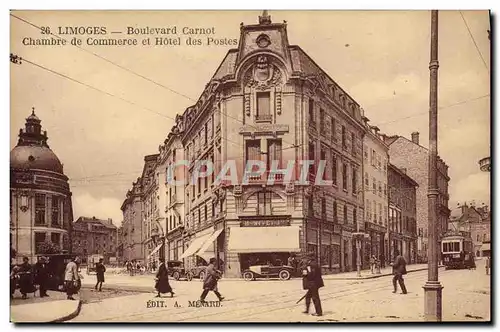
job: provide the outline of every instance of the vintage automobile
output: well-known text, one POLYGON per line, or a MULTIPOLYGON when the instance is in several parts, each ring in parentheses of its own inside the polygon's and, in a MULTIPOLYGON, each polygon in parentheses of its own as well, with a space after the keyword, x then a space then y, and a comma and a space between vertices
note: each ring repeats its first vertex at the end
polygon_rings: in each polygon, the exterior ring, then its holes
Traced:
POLYGON ((173 260, 171 261, 167 261, 167 269, 169 276, 170 276, 176 280, 185 279, 189 281, 193 280, 193 273, 190 271, 186 271, 186 270, 182 261, 179 261, 173 260))
POLYGON ((243 271, 242 275, 244 280, 249 281, 256 280, 256 278, 278 278, 282 280, 288 280, 295 275, 295 269, 291 266, 281 265, 277 266, 269 265, 254 265, 256 266, 251 266, 247 269, 243 271))
POLYGON ((207 267, 208 266, 197 266, 193 268, 190 271, 194 279, 195 278, 199 278, 200 281, 203 281, 205 277, 206 272, 205 271, 207 267))

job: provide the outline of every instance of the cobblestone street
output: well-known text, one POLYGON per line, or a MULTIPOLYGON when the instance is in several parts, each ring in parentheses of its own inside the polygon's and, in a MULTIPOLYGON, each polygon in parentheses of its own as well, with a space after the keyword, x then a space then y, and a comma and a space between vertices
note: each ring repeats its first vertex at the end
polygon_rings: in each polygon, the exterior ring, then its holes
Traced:
MULTIPOLYGON (((284 282, 275 280, 247 282, 243 281, 221 280, 219 289, 226 298, 219 307, 190 307, 189 303, 198 299, 201 292, 201 282, 172 281, 172 285, 176 294, 174 298, 167 297, 159 299, 156 307, 148 306, 148 300, 156 300, 153 292, 103 299, 99 302, 84 304, 79 316, 71 321, 78 322, 216 322, 297 322, 301 321, 336 322, 382 322, 393 321, 402 322, 423 321, 424 295, 423 286, 427 277, 427 271, 409 273, 405 279, 409 293, 405 295, 392 293, 392 279, 389 275, 375 279, 358 280, 325 280, 325 287, 320 290, 324 314, 323 318, 302 314, 305 302, 295 303, 304 293, 301 287, 301 280, 297 279, 284 282)), ((443 286, 443 321, 490 321, 490 277, 485 274, 483 261, 478 261, 477 270, 448 270, 440 269, 440 279, 443 286)), ((212 293, 206 300, 217 300, 212 293)))

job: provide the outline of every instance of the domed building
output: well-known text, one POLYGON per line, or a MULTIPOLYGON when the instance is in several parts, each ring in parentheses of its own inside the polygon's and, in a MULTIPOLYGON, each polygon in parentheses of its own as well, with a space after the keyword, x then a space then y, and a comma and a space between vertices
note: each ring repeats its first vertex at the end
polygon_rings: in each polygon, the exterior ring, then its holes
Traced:
POLYGON ((35 261, 38 254, 60 253, 64 251, 70 251, 70 241, 69 237, 71 224, 73 217, 71 195, 67 176, 64 175, 63 166, 59 159, 47 144, 47 132, 41 130, 41 120, 35 115, 34 108, 32 113, 26 120, 25 129, 20 129, 18 143, 10 152, 10 240, 11 250, 15 250, 16 261, 21 261, 23 256, 27 256, 31 262, 35 261))

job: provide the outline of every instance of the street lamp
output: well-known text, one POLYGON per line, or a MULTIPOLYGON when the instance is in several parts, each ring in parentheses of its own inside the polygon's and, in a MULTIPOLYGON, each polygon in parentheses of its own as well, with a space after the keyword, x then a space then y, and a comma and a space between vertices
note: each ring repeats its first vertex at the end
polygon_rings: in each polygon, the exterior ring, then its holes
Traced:
POLYGON ((439 281, 438 276, 438 212, 437 207, 439 191, 437 178, 438 146, 438 70, 439 66, 438 55, 438 10, 432 10, 431 15, 431 54, 429 67, 430 73, 430 91, 429 114, 429 163, 428 201, 429 221, 428 225, 429 243, 428 253, 429 258, 428 263, 428 279, 424 286, 424 312, 426 321, 442 321, 442 287, 439 281))

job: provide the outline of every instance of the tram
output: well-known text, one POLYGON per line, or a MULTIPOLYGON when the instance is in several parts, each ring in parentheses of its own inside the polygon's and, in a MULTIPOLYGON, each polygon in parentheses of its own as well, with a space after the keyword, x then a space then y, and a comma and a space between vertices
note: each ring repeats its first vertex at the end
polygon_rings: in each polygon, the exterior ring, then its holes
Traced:
POLYGON ((447 270, 451 268, 455 269, 475 268, 475 257, 473 251, 473 242, 471 237, 461 233, 448 233, 442 238, 441 245, 442 260, 447 270))

